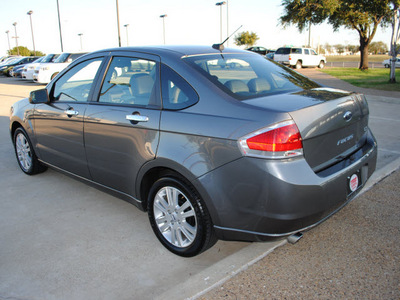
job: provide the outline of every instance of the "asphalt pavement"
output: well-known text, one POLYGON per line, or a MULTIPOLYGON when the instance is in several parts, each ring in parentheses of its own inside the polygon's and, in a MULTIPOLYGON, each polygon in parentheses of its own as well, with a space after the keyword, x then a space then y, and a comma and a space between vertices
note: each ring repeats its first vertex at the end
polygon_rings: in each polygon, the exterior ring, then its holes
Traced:
MULTIPOLYGON (((216 299, 326 298, 377 298, 373 295, 384 295, 383 299, 399 299, 399 249, 396 243, 399 237, 399 209, 398 172, 381 181, 400 166, 400 93, 390 94, 365 89, 370 108, 370 125, 379 143, 378 169, 365 188, 371 190, 356 199, 332 218, 310 231, 294 247, 283 240, 267 243, 218 242, 212 249, 195 258, 184 259, 171 254, 161 246, 153 234, 146 215, 131 205, 51 170, 36 176, 25 176, 18 168, 8 132, 9 105, 42 86, 3 77, 0 82, 0 191, 0 299, 178 299, 193 298, 216 299)), ((304 69, 305 74, 327 85, 349 90, 357 89, 336 79, 328 77, 314 69, 304 69)))

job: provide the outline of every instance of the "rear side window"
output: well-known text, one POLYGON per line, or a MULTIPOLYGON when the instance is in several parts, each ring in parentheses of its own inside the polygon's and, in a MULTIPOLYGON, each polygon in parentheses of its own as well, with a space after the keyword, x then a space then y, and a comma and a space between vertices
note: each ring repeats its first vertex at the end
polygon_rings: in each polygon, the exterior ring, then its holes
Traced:
POLYGON ((155 91, 157 69, 156 62, 148 60, 132 57, 119 57, 117 56, 113 58, 108 70, 100 93, 99 102, 127 105, 131 105, 147 107, 151 107, 157 104, 157 99, 155 91))
POLYGON ((290 54, 290 48, 279 48, 276 52, 276 54, 281 54, 283 55, 290 54))
POLYGON ((162 90, 163 108, 170 110, 177 110, 186 108, 198 102, 199 98, 195 90, 178 74, 166 65, 162 64, 161 67, 161 84, 162 90))
POLYGON ((302 49, 300 48, 292 48, 291 51, 292 54, 302 54, 302 49))

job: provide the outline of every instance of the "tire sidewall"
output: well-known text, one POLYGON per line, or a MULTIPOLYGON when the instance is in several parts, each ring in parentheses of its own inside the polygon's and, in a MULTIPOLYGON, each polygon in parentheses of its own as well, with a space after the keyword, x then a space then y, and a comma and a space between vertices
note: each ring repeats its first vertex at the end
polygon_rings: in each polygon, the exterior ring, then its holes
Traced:
POLYGON ((172 177, 165 177, 156 181, 151 188, 149 194, 147 207, 149 220, 155 234, 161 243, 170 251, 178 255, 186 257, 194 256, 201 252, 205 242, 206 234, 204 210, 197 192, 191 187, 177 179, 172 177), (174 246, 167 240, 164 237, 160 231, 155 221, 153 204, 154 205, 155 196, 163 187, 173 187, 181 191, 190 202, 195 211, 197 223, 197 229, 196 236, 192 244, 186 247, 182 248, 174 246))

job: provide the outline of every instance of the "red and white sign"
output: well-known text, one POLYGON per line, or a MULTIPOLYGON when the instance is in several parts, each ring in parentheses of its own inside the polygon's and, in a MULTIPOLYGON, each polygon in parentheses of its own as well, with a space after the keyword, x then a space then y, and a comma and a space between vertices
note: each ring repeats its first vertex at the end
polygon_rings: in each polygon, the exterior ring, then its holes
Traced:
POLYGON ((358 176, 355 174, 353 174, 350 179, 349 186, 350 186, 350 190, 353 192, 358 188, 359 182, 358 176))

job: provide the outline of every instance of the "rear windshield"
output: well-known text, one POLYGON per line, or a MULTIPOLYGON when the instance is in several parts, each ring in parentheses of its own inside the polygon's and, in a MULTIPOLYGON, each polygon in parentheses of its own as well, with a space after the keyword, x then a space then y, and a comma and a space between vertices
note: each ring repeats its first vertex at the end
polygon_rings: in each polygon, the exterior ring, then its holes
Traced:
POLYGON ((274 62, 270 61, 259 55, 235 54, 211 54, 213 55, 191 56, 182 59, 189 64, 202 74, 218 87, 230 95, 239 100, 243 100, 275 94, 291 92, 297 90, 305 90, 320 87, 318 84, 295 72, 274 62))

